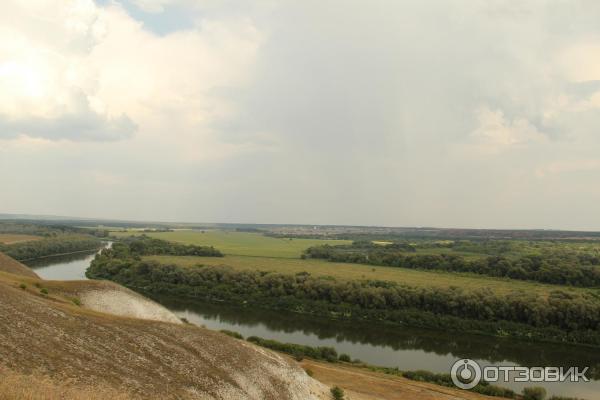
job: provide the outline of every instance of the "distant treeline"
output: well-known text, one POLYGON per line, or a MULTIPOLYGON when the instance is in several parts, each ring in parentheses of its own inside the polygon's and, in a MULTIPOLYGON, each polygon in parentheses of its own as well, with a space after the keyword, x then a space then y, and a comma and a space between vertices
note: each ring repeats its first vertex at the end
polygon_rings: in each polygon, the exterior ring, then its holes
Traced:
POLYGON ((596 345, 600 346, 600 299, 597 294, 554 291, 546 296, 518 291, 504 294, 452 287, 442 288, 411 287, 390 282, 376 281, 340 281, 326 277, 314 277, 307 273, 287 275, 255 271, 237 271, 228 267, 211 267, 201 266, 190 268, 162 264, 128 257, 126 252, 117 249, 104 251, 95 258, 87 272, 89 278, 109 279, 145 292, 250 305, 337 318, 372 320, 417 327, 482 333, 536 340, 545 340, 596 345))
POLYGON ((47 222, 41 223, 26 222, 9 220, 7 221, 0 221, 0 233, 25 234, 46 237, 52 237, 61 235, 78 234, 87 234, 100 237, 104 237, 108 236, 108 231, 103 229, 89 228, 84 228, 47 222))
MULTIPOLYGON (((377 245, 367 242, 356 242, 351 245, 345 245, 335 246, 325 245, 308 248, 303 254, 303 258, 313 258, 324 259, 334 262, 343 262, 427 270, 437 270, 455 272, 468 272, 497 277, 503 277, 522 280, 530 280, 545 283, 577 286, 582 287, 600 287, 600 256, 596 253, 560 251, 548 252, 544 255, 528 254, 516 257, 496 256, 491 256, 474 259, 468 259, 461 255, 453 254, 414 254, 415 248, 409 244, 397 243, 385 246, 377 245)), ((467 246, 457 247, 461 251, 467 246)))
POLYGON ((211 246, 186 245, 153 238, 145 235, 139 236, 131 236, 123 239, 119 242, 113 243, 113 250, 119 259, 130 256, 161 255, 192 256, 223 257, 223 253, 211 246))
POLYGON ((288 229, 284 226, 275 227, 265 227, 265 235, 280 238, 342 239, 347 240, 390 240, 394 241, 401 240, 575 240, 600 240, 600 232, 567 231, 549 230, 512 230, 478 229, 428 228, 397 228, 373 227, 321 226, 316 229, 312 226, 298 227, 288 229))
POLYGON ((35 259, 48 256, 71 253, 88 250, 92 251, 101 248, 103 242, 98 238, 87 235, 59 235, 33 241, 22 242, 6 245, 0 244, 0 251, 17 260, 22 261, 35 259))

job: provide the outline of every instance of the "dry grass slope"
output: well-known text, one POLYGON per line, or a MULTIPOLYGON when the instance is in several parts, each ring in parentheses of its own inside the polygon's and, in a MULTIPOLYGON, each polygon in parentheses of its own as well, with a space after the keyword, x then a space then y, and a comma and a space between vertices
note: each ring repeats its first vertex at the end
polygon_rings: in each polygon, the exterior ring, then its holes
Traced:
POLYGON ((17 275, 25 276, 33 278, 40 278, 31 269, 10 257, 0 252, 0 271, 9 273, 17 275))
POLYGON ((66 399, 73 400, 103 400, 107 399, 116 400, 124 400, 133 399, 132 395, 118 391, 109 387, 103 387, 98 385, 82 386, 65 381, 58 383, 47 376, 39 375, 24 375, 0 368, 0 400, 62 400, 66 399))

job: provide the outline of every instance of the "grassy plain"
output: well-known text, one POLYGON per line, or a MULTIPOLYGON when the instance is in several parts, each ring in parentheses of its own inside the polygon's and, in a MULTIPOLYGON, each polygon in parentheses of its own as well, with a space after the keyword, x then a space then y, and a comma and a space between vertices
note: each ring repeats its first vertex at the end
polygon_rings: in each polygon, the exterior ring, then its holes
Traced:
POLYGON ((454 286, 466 289, 484 289, 500 293, 506 293, 518 290, 546 294, 553 290, 581 291, 589 289, 572 288, 525 281, 520 281, 489 277, 475 274, 451 273, 437 271, 433 272, 400 268, 343 263, 337 263, 313 259, 288 259, 260 257, 236 256, 230 255, 223 258, 186 256, 148 256, 143 259, 154 260, 164 264, 174 264, 186 267, 192 267, 200 264, 211 266, 227 265, 237 270, 256 270, 289 274, 295 274, 301 272, 308 272, 314 276, 330 276, 340 280, 377 280, 390 281, 420 287, 446 287, 454 286))
POLYGON ((39 236, 28 235, 22 234, 1 234, 0 232, 0 243, 5 244, 12 244, 22 242, 32 241, 41 239, 41 237, 39 236))
POLYGON ((168 232, 144 232, 137 230, 131 230, 126 232, 111 232, 112 236, 121 237, 145 234, 151 237, 180 243, 207 246, 213 246, 228 255, 237 255, 263 257, 292 258, 299 258, 303 250, 312 246, 326 244, 336 245, 343 244, 350 244, 352 241, 338 240, 298 239, 286 239, 269 237, 258 233, 237 232, 216 230, 199 231, 183 230, 168 232))

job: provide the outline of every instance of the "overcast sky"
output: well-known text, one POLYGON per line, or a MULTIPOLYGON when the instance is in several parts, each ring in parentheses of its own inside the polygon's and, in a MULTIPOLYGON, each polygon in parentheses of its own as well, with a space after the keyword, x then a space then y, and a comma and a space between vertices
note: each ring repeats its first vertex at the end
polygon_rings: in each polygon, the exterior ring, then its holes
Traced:
POLYGON ((121 0, 2 0, 0 7, 0 212, 167 221, 338 224, 458 227, 600 229, 600 3, 596 1, 389 0, 335 1, 121 0))

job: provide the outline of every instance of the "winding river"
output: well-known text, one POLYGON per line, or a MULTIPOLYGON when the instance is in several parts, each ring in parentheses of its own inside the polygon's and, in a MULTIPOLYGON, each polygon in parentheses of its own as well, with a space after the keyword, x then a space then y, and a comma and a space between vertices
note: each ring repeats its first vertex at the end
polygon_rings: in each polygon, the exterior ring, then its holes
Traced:
MULTIPOLYGON (((513 381, 500 384, 519 392, 526 386, 544 386, 549 394, 584 398, 590 400, 600 398, 600 353, 598 349, 566 345, 532 343, 451 332, 441 332, 402 328, 355 322, 332 321, 308 316, 237 307, 219 304, 180 300, 154 296, 154 300, 165 306, 179 316, 187 318, 191 322, 214 330, 226 329, 238 332, 247 337, 252 335, 280 341, 316 346, 332 346, 340 353, 345 353, 370 364, 410 370, 422 369, 440 373, 448 373, 453 363, 460 358, 474 359, 482 365, 521 366, 571 366, 590 367, 595 380, 585 383, 517 383, 513 381)), ((28 263, 42 279, 75 280, 85 279, 85 271, 94 257, 95 253, 43 258, 28 263)))

